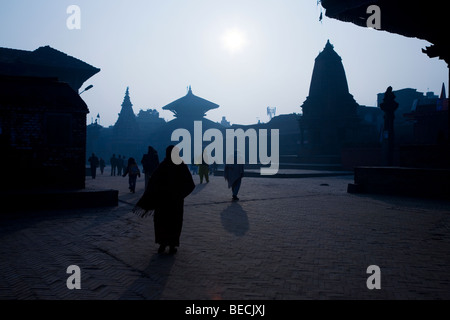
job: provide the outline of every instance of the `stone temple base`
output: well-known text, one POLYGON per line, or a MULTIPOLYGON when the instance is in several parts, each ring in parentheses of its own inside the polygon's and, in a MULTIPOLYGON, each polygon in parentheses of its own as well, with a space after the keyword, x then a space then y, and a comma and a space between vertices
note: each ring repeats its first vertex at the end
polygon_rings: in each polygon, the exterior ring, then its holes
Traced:
POLYGON ((417 168, 395 167, 356 167, 354 170, 354 183, 348 185, 347 193, 357 193, 380 194, 430 198, 442 199, 446 199, 450 200, 450 169, 435 169, 417 168))
POLYGON ((43 210, 56 210, 86 208, 106 207, 118 205, 118 190, 91 190, 83 189, 81 190, 28 190, 4 192, 0 196, 0 200, 4 205, 2 212, 34 211, 43 210))

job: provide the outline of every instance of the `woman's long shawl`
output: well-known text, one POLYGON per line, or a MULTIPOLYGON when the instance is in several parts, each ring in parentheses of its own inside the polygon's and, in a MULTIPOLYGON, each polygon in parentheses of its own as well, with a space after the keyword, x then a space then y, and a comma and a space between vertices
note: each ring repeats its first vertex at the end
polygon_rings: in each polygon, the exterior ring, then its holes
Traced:
POLYGON ((149 180, 147 188, 143 195, 134 207, 133 212, 142 217, 145 217, 153 214, 154 210, 159 208, 165 204, 170 203, 173 201, 181 200, 188 196, 195 188, 195 184, 193 181, 192 176, 186 164, 182 163, 180 165, 176 165, 170 160, 165 159, 157 168, 149 180))

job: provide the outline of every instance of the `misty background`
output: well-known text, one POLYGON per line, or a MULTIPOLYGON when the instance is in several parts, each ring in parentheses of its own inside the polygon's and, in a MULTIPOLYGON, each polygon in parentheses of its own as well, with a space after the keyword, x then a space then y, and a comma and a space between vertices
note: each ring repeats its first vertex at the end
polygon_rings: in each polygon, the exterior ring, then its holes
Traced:
MULTIPOLYGON (((422 92, 432 91, 439 95, 443 83, 447 84, 448 70, 444 61, 430 58, 420 51, 430 43, 425 41, 360 27, 330 19, 323 14, 323 20, 319 21, 322 8, 313 0, 254 0, 236 1, 192 0, 72 1, 1 0, 0 23, 0 42, 2 47, 34 51, 39 47, 47 45, 101 69, 99 73, 87 81, 83 87, 91 84, 95 87, 81 95, 91 110, 87 117, 88 124, 99 114, 102 127, 115 124, 128 85, 134 112, 155 108, 166 121, 173 119, 172 112, 162 110, 163 106, 185 95, 190 84, 194 94, 218 104, 221 108, 209 111, 206 117, 218 122, 224 117, 233 124, 249 124, 270 121, 266 111, 268 106, 277 108, 277 114, 301 113, 300 107, 308 95, 314 60, 329 39, 337 53, 342 57, 350 92, 360 105, 376 106, 377 93, 384 92, 389 85, 395 89, 414 88, 422 92), (67 7, 75 4, 81 8, 81 30, 69 30, 66 25, 67 7), (226 38, 230 33, 238 35, 236 47, 232 49, 226 38)), ((384 15, 381 9, 381 24, 384 15)))

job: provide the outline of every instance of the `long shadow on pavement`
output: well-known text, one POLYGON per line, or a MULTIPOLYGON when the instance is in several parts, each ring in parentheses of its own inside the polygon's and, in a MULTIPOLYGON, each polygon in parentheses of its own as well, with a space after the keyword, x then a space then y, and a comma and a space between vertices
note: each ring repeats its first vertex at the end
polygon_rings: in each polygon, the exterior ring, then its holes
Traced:
POLYGON ((237 236, 244 236, 249 229, 249 222, 248 218, 247 213, 238 202, 231 202, 230 205, 221 212, 221 221, 223 226, 225 230, 237 236))
POLYGON ((137 279, 120 298, 123 300, 135 300, 139 299, 152 300, 160 300, 162 297, 175 260, 175 255, 167 254, 161 254, 155 253, 150 259, 147 267, 142 272, 142 276, 137 279))

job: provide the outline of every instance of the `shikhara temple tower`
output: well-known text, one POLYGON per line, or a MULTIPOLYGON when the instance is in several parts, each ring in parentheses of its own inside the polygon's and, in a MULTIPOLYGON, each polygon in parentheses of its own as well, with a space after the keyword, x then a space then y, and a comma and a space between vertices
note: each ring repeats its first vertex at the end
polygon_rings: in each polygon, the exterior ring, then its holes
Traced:
POLYGON ((310 86, 309 95, 301 107, 303 112, 300 122, 301 132, 301 143, 303 155, 310 156, 327 156, 337 159, 343 146, 351 142, 357 133, 359 122, 357 111, 358 105, 349 91, 346 76, 341 57, 336 53, 332 44, 327 40, 324 50, 316 57, 310 86))
POLYGON ((129 94, 129 87, 127 87, 122 105, 121 106, 121 111, 119 114, 118 120, 116 121, 115 126, 116 130, 126 131, 133 130, 136 126, 136 114, 135 116, 132 106, 133 108, 129 94))
POLYGON ((136 117, 133 110, 129 92, 129 88, 127 87, 122 105, 120 106, 122 107, 117 120, 114 126, 113 131, 113 139, 112 144, 113 148, 113 152, 122 153, 134 154, 136 151, 137 139, 140 133, 136 117))

